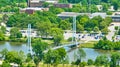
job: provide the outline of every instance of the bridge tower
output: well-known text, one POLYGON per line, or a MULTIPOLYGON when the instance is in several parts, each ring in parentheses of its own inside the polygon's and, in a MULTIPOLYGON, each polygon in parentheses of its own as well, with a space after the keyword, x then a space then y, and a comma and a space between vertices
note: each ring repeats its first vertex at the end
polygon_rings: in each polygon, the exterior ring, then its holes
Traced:
POLYGON ((27 30, 28 36, 27 35, 28 40, 28 44, 29 48, 28 49, 28 54, 29 52, 32 56, 32 52, 31 43, 31 24, 28 24, 28 32, 27 30))
POLYGON ((77 40, 76 39, 76 16, 74 16, 73 19, 73 30, 72 43, 75 44, 76 44, 77 40))

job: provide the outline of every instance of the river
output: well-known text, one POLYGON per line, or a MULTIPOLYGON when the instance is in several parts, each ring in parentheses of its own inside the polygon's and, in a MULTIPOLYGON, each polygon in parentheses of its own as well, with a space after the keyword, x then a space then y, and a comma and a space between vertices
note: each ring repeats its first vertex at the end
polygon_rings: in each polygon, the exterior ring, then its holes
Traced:
MULTIPOLYGON (((8 42, 0 42, 0 51, 5 48, 6 48, 10 51, 14 51, 12 50, 17 51, 18 51, 22 50, 25 54, 28 53, 28 46, 27 45, 22 43, 8 42)), ((95 60, 97 56, 102 55, 107 55, 109 58, 110 56, 111 51, 99 50, 94 49, 90 48, 82 48, 85 52, 86 53, 86 57, 83 59, 81 60, 83 61, 87 61, 89 59, 95 60)), ((74 49, 67 53, 69 61, 71 62, 75 60, 75 55, 74 55, 76 51, 77 53, 78 48, 77 48, 75 49, 74 49)))

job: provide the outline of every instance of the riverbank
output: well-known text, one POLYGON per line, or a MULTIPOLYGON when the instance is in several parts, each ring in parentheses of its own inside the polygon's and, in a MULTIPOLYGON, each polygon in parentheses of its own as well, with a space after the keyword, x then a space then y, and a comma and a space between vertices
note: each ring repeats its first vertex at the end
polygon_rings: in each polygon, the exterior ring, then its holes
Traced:
POLYGON ((91 42, 84 43, 79 45, 79 47, 84 48, 94 48, 94 44, 98 42, 96 41, 89 41, 91 42))

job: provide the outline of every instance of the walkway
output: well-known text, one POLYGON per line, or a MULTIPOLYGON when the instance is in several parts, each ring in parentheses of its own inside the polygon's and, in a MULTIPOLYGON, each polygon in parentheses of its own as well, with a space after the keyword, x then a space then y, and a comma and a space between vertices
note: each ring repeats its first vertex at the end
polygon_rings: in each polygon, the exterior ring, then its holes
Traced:
MULTIPOLYGON (((68 44, 59 46, 57 46, 50 49, 54 50, 61 48, 68 47, 76 46, 80 44, 82 44, 78 42, 75 44, 76 43, 72 44, 68 44)), ((45 53, 49 50, 48 49, 43 52, 45 53)))

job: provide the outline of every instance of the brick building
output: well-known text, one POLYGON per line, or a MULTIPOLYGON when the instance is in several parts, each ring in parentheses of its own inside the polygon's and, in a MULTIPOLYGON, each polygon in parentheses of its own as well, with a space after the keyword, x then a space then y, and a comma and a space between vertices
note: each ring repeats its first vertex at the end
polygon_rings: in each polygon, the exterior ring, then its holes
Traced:
POLYGON ((57 3, 53 5, 55 6, 53 7, 64 8, 72 8, 72 4, 65 4, 57 3))

